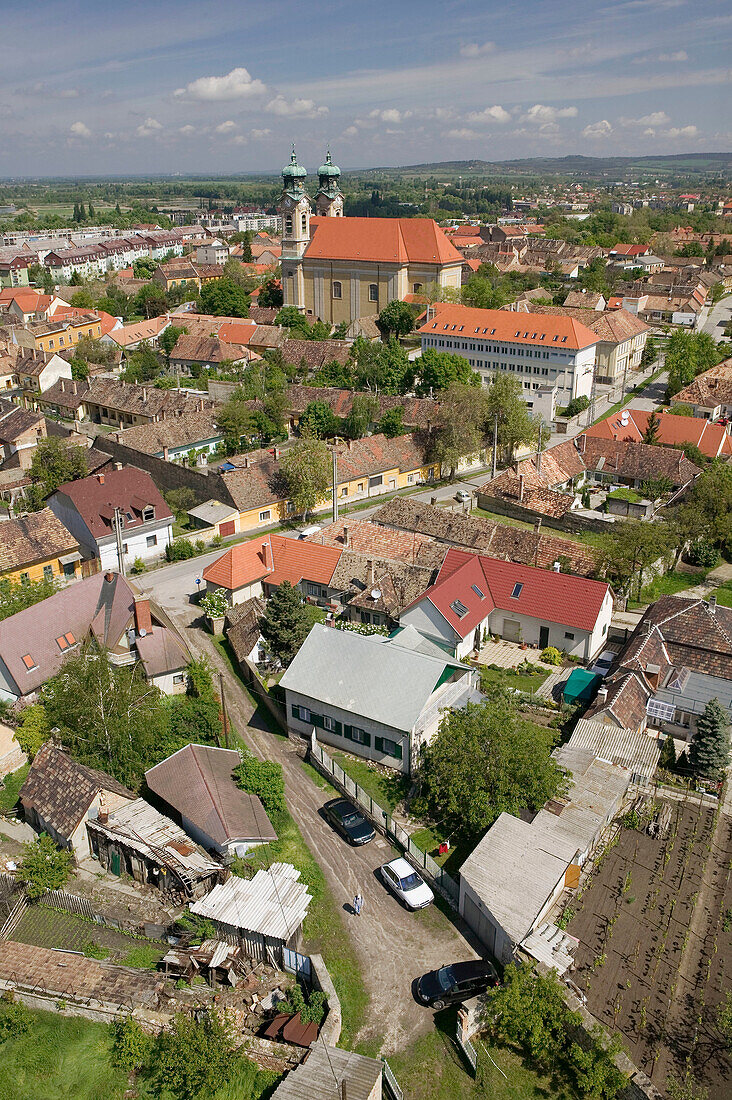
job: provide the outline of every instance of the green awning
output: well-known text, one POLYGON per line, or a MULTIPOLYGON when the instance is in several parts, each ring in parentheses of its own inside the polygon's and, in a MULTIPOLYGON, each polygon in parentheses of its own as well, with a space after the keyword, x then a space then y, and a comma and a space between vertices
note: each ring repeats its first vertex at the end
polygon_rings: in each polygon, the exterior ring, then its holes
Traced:
POLYGON ((600 685, 602 677, 582 668, 576 668, 571 673, 564 685, 563 692, 564 702, 572 705, 578 702, 589 703, 594 697, 600 685))

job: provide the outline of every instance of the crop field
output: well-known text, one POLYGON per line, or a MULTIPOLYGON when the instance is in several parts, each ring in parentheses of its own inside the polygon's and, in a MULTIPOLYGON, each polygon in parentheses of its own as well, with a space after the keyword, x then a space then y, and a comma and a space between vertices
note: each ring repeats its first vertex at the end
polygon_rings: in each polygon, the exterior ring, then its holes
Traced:
POLYGON ((573 978, 586 993, 590 1011, 608 1028, 619 1033, 630 1057, 663 1092, 669 1074, 682 1078, 688 1068, 708 1092, 709 1100, 722 1100, 732 1089, 732 1064, 716 1025, 717 1010, 730 986, 732 962, 732 900, 729 863, 732 856, 732 821, 709 806, 689 800, 671 803, 671 824, 663 839, 624 826, 605 851, 572 906, 573 913, 566 930, 580 941, 573 978))

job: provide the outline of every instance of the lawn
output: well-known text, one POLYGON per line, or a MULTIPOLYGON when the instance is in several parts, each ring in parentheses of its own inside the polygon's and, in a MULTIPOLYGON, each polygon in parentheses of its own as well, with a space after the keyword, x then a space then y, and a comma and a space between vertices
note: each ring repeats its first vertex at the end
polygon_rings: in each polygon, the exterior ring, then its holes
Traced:
MULTIPOLYGON (((662 575, 656 576, 643 588, 640 601, 634 600, 629 600, 628 606, 632 608, 651 603, 664 595, 674 595, 703 583, 706 576, 706 571, 701 571, 697 573, 671 571, 662 575)), ((730 601, 732 601, 732 590, 728 590, 730 601)), ((718 599, 719 604, 724 602, 718 599)))
POLYGON ((391 813, 407 794, 410 784, 408 777, 396 772, 388 773, 369 766, 368 762, 334 751, 329 753, 333 760, 375 801, 384 809, 391 813))
POLYGON ((607 498, 610 499, 622 500, 631 503, 638 503, 644 499, 641 494, 628 487, 621 487, 607 494, 607 498))
POLYGON ((5 776, 3 784, 0 788, 0 813, 6 813, 14 808, 18 800, 18 795, 21 787, 24 782, 29 770, 29 765, 25 764, 16 771, 5 776))
POLYGON ((485 692, 496 686, 504 687, 510 690, 516 690, 526 692, 534 692, 550 675, 549 671, 541 669, 534 673, 521 673, 508 669, 494 669, 480 666, 481 690, 485 692))

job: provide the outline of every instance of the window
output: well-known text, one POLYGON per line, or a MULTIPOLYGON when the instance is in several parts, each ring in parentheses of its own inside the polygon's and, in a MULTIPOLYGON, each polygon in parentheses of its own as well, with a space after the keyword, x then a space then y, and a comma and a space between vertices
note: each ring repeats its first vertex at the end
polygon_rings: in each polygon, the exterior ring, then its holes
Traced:
POLYGON ((146 522, 153 520, 155 517, 155 510, 154 506, 147 506, 143 508, 142 515, 143 521, 146 522))
POLYGON ((48 581, 53 579, 53 566, 50 564, 48 564, 43 567, 43 572, 44 580, 48 581))
POLYGON ((37 666, 35 660, 30 654, 26 654, 21 657, 24 665, 28 671, 35 669, 37 666))
POLYGON ((301 216, 301 231, 304 236, 307 232, 307 216, 305 212, 301 216))
POLYGON ((293 715, 302 721, 308 723, 311 719, 311 713, 308 707, 304 706, 293 705, 293 715))
POLYGON ((460 618, 464 617, 468 613, 468 609, 462 602, 458 600, 454 600, 450 605, 451 608, 456 615, 460 618))
POLYGON ((394 741, 384 737, 380 739, 381 743, 381 751, 387 755, 401 758, 401 747, 394 741))
POLYGON ((564 637, 569 640, 574 640, 576 635, 572 632, 565 632, 564 637))
POLYGON ((285 221, 285 231, 287 235, 291 235, 293 230, 293 221, 291 215, 287 215, 285 221))
POLYGON ((28 572, 22 572, 20 578, 21 584, 26 585, 30 584, 30 576, 28 572))
POLYGON ((485 598, 484 594, 477 585, 474 584, 471 586, 473 591, 477 594, 480 599, 484 599, 485 598))
POLYGON ((184 681, 184 673, 180 672, 173 675, 172 680, 173 684, 182 684, 184 681))
POLYGON ((318 597, 321 595, 321 591, 320 586, 311 583, 307 583, 307 593, 309 596, 318 597))
POLYGON ((332 732, 336 732, 336 727, 335 720, 331 717, 325 714, 322 719, 323 725, 324 730, 332 732))
POLYGON ((370 742, 370 739, 364 730, 358 727, 353 726, 351 729, 351 736, 354 741, 361 744, 365 744, 370 742))
POLYGON ((369 284, 368 293, 368 300, 371 302, 378 303, 378 284, 369 284))
POLYGON ((270 509, 259 512, 259 522, 265 522, 271 520, 271 510, 270 509))
POLYGON ((128 552, 128 545, 125 541, 125 543, 123 543, 123 553, 125 556, 128 552))
POLYGON ((513 589, 511 593, 511 598, 519 599, 523 588, 523 583, 518 582, 514 584, 513 589))
POLYGON ((347 497, 348 493, 348 489, 347 486, 345 486, 341 488, 341 494, 340 492, 341 497, 347 497))
POLYGON ((364 490, 364 483, 362 482, 358 484, 358 492, 363 492, 364 490))
POLYGON ((339 281, 334 281, 332 284, 332 297, 335 299, 342 299, 342 283, 339 281))
POLYGON ((146 544, 147 548, 151 548, 157 546, 157 535, 154 534, 146 537, 146 544))

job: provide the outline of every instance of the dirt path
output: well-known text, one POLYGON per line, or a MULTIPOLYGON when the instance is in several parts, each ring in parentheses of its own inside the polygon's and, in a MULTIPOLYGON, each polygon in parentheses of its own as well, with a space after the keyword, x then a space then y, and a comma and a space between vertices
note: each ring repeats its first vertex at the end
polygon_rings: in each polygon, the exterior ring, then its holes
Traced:
POLYGON ((358 957, 369 999, 365 1020, 356 1041, 376 1040, 384 1054, 403 1049, 432 1028, 432 1013, 419 1006, 413 998, 412 984, 421 973, 450 961, 476 956, 471 945, 435 905, 418 913, 408 913, 384 888, 375 871, 395 854, 381 835, 364 848, 350 848, 323 820, 318 811, 333 793, 317 787, 304 772, 295 745, 270 731, 255 712, 252 700, 212 643, 209 636, 175 614, 192 648, 205 653, 216 669, 224 673, 228 706, 232 721, 256 754, 283 764, 288 806, 308 845, 322 869, 334 897, 342 903, 348 930, 358 957), (350 903, 357 891, 365 898, 362 914, 358 918, 350 911, 350 903))

